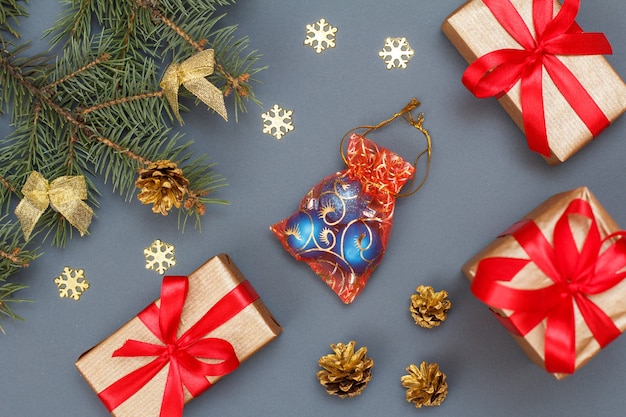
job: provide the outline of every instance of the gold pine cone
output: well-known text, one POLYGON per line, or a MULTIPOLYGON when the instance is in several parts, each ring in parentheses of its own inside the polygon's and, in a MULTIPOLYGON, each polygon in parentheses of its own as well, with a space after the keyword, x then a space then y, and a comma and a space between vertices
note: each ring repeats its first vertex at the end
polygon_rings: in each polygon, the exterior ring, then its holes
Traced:
POLYGON ((411 296, 411 304, 409 309, 416 324, 425 328, 430 328, 438 326, 447 319, 447 313, 451 307, 451 302, 447 299, 448 293, 444 290, 435 293, 432 287, 420 285, 416 288, 417 293, 411 296))
POLYGON ((406 388, 406 398, 407 402, 413 402, 416 408, 420 408, 423 406, 436 406, 441 404, 447 396, 448 385, 446 381, 446 375, 440 371, 438 364, 435 363, 429 364, 423 360, 418 369, 417 365, 411 364, 406 369, 409 374, 401 377, 402 386, 406 388))
POLYGON ((180 208, 184 198, 188 190, 189 181, 185 178, 181 169, 177 167, 176 163, 166 160, 160 160, 150 164, 147 168, 139 170, 139 176, 135 184, 141 191, 138 195, 138 199, 144 204, 153 204, 152 211, 166 216, 173 207, 180 208))
POLYGON ((355 341, 350 341, 347 345, 342 343, 334 344, 329 345, 335 353, 321 357, 318 362, 318 366, 325 368, 317 372, 317 376, 320 382, 325 388, 327 393, 342 398, 357 396, 364 390, 367 384, 371 379, 371 370, 374 365, 373 359, 366 357, 367 353, 367 347, 362 347, 354 352, 355 341))

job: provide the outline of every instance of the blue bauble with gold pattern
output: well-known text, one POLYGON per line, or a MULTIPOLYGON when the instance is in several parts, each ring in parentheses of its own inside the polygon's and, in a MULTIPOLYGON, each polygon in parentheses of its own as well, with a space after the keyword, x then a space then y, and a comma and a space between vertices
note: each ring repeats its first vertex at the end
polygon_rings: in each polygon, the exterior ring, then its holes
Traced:
POLYGON ((298 211, 289 218, 286 224, 285 233, 287 237, 287 243, 292 250, 297 253, 315 247, 315 242, 314 238, 316 230, 316 224, 315 220, 317 216, 308 212, 302 211, 298 211))
POLYGON ((367 222, 359 220, 348 225, 342 232, 341 246, 343 259, 355 273, 360 274, 366 271, 368 267, 375 265, 380 261, 383 251, 383 247, 380 236, 377 230, 378 226, 378 222, 367 222))
POLYGON ((368 205, 369 198, 361 194, 362 186, 358 180, 350 180, 348 176, 343 176, 330 178, 322 185, 319 200, 319 208, 320 216, 328 225, 346 224, 362 216, 368 205))
POLYGON ((335 242, 335 237, 333 232, 327 227, 317 211, 312 210, 310 211, 298 211, 287 220, 285 234, 287 237, 287 244, 294 252, 302 257, 314 257, 318 255, 320 250, 328 248, 330 244, 335 242))

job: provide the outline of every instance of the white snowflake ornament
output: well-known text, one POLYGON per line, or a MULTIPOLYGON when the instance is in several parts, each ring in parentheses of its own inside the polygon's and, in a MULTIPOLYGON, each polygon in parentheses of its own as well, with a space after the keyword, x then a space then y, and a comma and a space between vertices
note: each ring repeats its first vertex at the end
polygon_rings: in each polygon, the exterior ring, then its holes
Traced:
POLYGON ((304 44, 309 46, 314 49, 318 54, 326 49, 335 47, 335 40, 337 29, 329 24, 323 17, 317 22, 313 24, 306 24, 306 37, 304 44))
POLYGON ((162 241, 157 239, 148 247, 144 249, 144 253, 146 260, 146 269, 154 270, 161 275, 171 267, 176 264, 175 253, 175 247, 162 241))
POLYGON ((263 122, 263 132, 273 136, 279 140, 286 134, 294 129, 292 122, 292 118, 293 110, 286 110, 282 108, 276 103, 268 112, 261 114, 263 122))
POLYGON ((385 40, 385 44, 382 50, 378 54, 385 63, 387 69, 398 68, 405 69, 408 63, 414 54, 414 50, 410 46, 405 37, 399 38, 388 38, 385 40))
POLYGON ((70 298, 74 300, 79 300, 82 294, 89 288, 89 284, 84 275, 84 269, 74 269, 66 266, 61 275, 57 276, 54 281, 58 288, 60 298, 70 298))

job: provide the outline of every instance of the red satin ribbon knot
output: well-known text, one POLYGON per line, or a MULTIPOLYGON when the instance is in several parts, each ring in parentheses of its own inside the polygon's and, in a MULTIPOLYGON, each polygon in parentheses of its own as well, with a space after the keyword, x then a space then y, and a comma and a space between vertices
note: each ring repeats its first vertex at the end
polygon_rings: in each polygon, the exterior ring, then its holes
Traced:
POLYGON ((212 385, 205 377, 226 375, 238 367, 239 361, 231 344, 226 340, 215 338, 202 338, 207 334, 229 320, 259 297, 248 281, 244 281, 219 300, 202 318, 182 335, 177 337, 178 328, 188 289, 188 278, 183 276, 167 276, 163 279, 160 307, 153 303, 137 315, 143 323, 164 345, 160 345, 134 340, 127 340, 124 345, 113 353, 113 357, 131 357, 154 356, 154 360, 123 377, 102 391, 98 395, 109 411, 113 410, 137 392, 168 364, 169 366, 160 413, 161 417, 182 417, 184 402, 184 386, 195 398, 212 385), (197 358, 211 359, 210 363, 203 362, 197 358))
POLYGON ((574 22, 579 9, 580 0, 564 0, 563 6, 554 18, 554 0, 533 0, 533 20, 536 37, 533 37, 519 13, 509 0, 482 0, 505 30, 521 45, 523 49, 502 49, 491 52, 479 58, 467 68, 462 79, 465 86, 478 98, 499 97, 508 92, 521 79, 521 104, 524 127, 530 149, 548 157, 551 155, 548 142, 543 97, 543 67, 545 69, 562 95, 595 137, 611 123, 584 87, 566 66, 558 59, 556 55, 593 55, 612 54, 612 49, 605 35, 601 33, 583 33, 581 28, 574 22))
POLYGON ((626 231, 617 232, 602 239, 590 205, 586 200, 576 199, 570 203, 555 225, 553 247, 533 220, 529 220, 519 223, 506 233, 514 237, 527 254, 529 259, 498 257, 482 259, 479 263, 470 289, 481 300, 492 307, 514 311, 508 319, 521 335, 526 334, 546 319, 545 342, 545 367, 551 373, 574 373, 576 357, 575 304, 600 347, 604 347, 621 334, 609 316, 588 297, 608 290, 626 278, 626 231), (517 289, 506 285, 529 263, 534 263, 553 283, 546 287, 535 289, 517 289), (579 253, 569 222, 571 214, 583 216, 591 222, 583 245, 579 253))

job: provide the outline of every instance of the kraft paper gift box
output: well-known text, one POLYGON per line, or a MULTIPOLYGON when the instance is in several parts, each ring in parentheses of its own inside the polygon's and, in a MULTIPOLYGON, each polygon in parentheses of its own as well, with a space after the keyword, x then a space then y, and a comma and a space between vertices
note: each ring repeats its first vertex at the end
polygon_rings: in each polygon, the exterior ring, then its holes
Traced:
POLYGON ((626 232, 620 231, 619 227, 587 188, 582 187, 570 191, 554 195, 525 216, 468 261, 462 268, 471 283, 471 292, 487 305, 532 361, 561 379, 577 370, 626 329, 626 236, 626 232))
MULTIPOLYGON (((535 69, 541 80, 539 89, 535 86, 536 93, 528 93, 534 87, 522 91, 521 82, 518 77, 514 84, 503 79, 502 88, 487 92, 480 92, 476 85, 478 74, 469 77, 470 71, 475 70, 482 75, 490 72, 493 64, 489 58, 478 65, 478 59, 499 50, 512 49, 527 51, 514 53, 506 59, 530 59, 527 55, 532 55, 537 36, 533 18, 533 0, 491 0, 470 0, 450 15, 442 25, 442 30, 468 63, 472 64, 464 74, 463 83, 476 95, 482 98, 495 96, 513 120, 526 135, 531 149, 541 154, 549 164, 557 164, 565 161, 587 144, 626 110, 626 86, 620 77, 601 54, 611 53, 610 46, 602 34, 584 33, 591 38, 593 55, 574 55, 575 48, 546 46, 547 53, 543 56, 543 68, 540 63, 535 69), (493 8, 503 8, 500 14, 509 16, 518 23, 518 31, 528 35, 518 35, 514 38, 486 4, 491 3, 493 8), (562 91, 554 84, 555 73, 566 80, 565 86, 561 81, 562 91), (526 108, 522 111, 522 95, 527 97, 526 108), (585 123, 574 108, 585 113, 585 123), (530 129, 525 128, 524 117, 528 117, 530 129), (545 129, 540 119, 545 113, 545 129), (541 138, 543 134, 547 135, 547 142, 541 138), (530 97, 535 94, 539 94, 539 99, 530 97), (515 20, 516 12, 522 20, 515 20), (544 109, 540 108, 542 100, 544 109), (523 48, 520 42, 526 43, 523 48)), ((556 0, 546 0, 542 5, 554 8, 554 13, 562 7, 556 0)), ((565 26, 569 34, 581 30, 571 18, 572 27, 565 26)), ((580 0, 567 0, 569 10, 580 0)), ((510 71, 520 70, 517 62, 510 71)), ((583 43, 579 38, 573 44, 583 43)), ((489 84, 495 86, 491 77, 489 84)))
POLYGON ((188 277, 165 277, 160 298, 103 341, 82 355, 76 363, 77 368, 113 415, 119 417, 148 417, 182 415, 182 406, 208 388, 280 334, 282 330, 260 298, 229 257, 223 254, 211 258, 188 277), (189 362, 210 368, 205 375, 189 375, 189 362), (172 382, 174 394, 164 401, 166 381, 172 382), (188 282, 187 296, 181 295, 184 282, 188 282), (169 321, 170 330, 158 331, 169 321), (184 353, 172 350, 187 348, 184 353), (175 356, 178 366, 172 365, 175 356), (182 304, 182 309, 171 307, 182 304), (163 318, 166 313, 170 319, 163 318))

